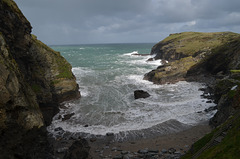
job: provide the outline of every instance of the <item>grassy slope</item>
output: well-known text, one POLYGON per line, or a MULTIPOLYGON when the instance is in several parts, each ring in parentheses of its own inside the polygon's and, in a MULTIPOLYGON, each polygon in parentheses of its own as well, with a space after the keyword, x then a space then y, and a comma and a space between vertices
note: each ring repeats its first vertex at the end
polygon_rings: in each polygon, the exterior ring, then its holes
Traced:
POLYGON ((182 159, 191 159, 195 153, 199 150, 210 141, 215 134, 216 133, 220 130, 220 128, 231 123, 232 126, 230 128, 227 132, 227 134, 224 138, 221 143, 206 150, 197 158, 200 159, 239 159, 240 147, 240 112, 237 112, 236 114, 222 125, 214 130, 209 134, 204 137, 198 141, 193 145, 193 149, 186 154, 182 159), (236 117, 236 119, 233 118, 236 117), (233 121, 231 120, 234 119, 233 121))
POLYGON ((225 45, 229 42, 240 37, 240 35, 236 33, 228 32, 204 33, 196 32, 186 32, 182 33, 172 34, 162 41, 155 45, 154 45, 152 50, 158 51, 160 48, 160 54, 164 54, 163 58, 169 59, 173 59, 181 53, 180 59, 176 60, 171 60, 167 66, 165 67, 169 67, 165 69, 163 68, 154 70, 150 74, 146 74, 145 78, 155 83, 162 84, 167 83, 168 80, 173 83, 179 79, 183 79, 188 71, 195 65, 202 62, 205 58, 214 53, 217 52, 215 48, 225 45))
POLYGON ((190 32, 184 32, 182 33, 172 34, 161 42, 164 42, 171 41, 171 44, 173 44, 176 50, 176 52, 182 52, 182 53, 190 56, 199 51, 206 49, 211 49, 216 47, 232 39, 240 35, 235 33, 229 32, 220 32, 210 33, 190 32))

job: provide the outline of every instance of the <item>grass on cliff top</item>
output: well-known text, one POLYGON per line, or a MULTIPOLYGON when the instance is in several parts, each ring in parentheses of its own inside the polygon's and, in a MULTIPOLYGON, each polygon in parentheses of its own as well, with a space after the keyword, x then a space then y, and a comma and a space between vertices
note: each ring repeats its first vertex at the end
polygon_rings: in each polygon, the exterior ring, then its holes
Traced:
POLYGON ((190 67, 192 67, 195 63, 196 65, 196 61, 191 56, 187 57, 186 57, 179 60, 174 61, 168 64, 170 65, 169 67, 171 68, 170 71, 156 72, 156 75, 155 73, 154 78, 159 79, 164 78, 162 77, 167 77, 180 74, 186 74, 190 67))
POLYGON ((185 54, 186 55, 192 55, 197 52, 200 51, 207 51, 235 38, 235 37, 239 36, 239 34, 230 32, 220 32, 210 33, 190 32, 184 32, 182 33, 170 34, 170 36, 164 39, 162 42, 172 42, 170 43, 175 45, 176 51, 180 53, 181 52, 185 54))
POLYGON ((240 73, 240 70, 230 70, 231 73, 240 73))
POLYGON ((59 72, 57 76, 56 74, 56 78, 59 79, 65 78, 66 79, 73 79, 74 77, 71 70, 72 69, 71 65, 67 62, 65 58, 60 55, 60 53, 54 50, 43 43, 39 40, 38 40, 36 36, 32 34, 32 37, 35 42, 40 48, 44 48, 46 50, 50 53, 51 53, 51 57, 53 58, 56 63, 58 67, 57 66, 57 71, 59 72))
MULTIPOLYGON (((200 159, 239 159, 240 147, 240 116, 239 116, 240 112, 238 111, 239 112, 234 115, 239 117, 236 118, 237 119, 233 121, 232 126, 228 131, 226 136, 224 138, 221 143, 206 150, 197 158, 200 159)), ((206 135, 201 139, 195 143, 194 142, 193 148, 192 150, 182 157, 182 159, 191 159, 195 153, 208 143, 217 131, 223 126, 230 123, 231 117, 230 120, 226 121, 223 125, 214 130, 209 134, 206 135)))

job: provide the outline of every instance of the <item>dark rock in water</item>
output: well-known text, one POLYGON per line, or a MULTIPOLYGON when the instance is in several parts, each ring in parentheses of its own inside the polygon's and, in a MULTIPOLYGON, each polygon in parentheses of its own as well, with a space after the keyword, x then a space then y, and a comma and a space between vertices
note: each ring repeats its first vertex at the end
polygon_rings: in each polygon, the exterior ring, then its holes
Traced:
POLYGON ((53 130, 55 131, 62 131, 64 130, 60 127, 58 127, 53 130))
POLYGON ((137 90, 135 91, 134 92, 134 97, 135 99, 144 98, 150 97, 150 94, 148 92, 141 90, 137 90))
POLYGON ((135 53, 130 55, 141 56, 149 56, 149 54, 143 54, 135 53))
POLYGON ((114 136, 114 133, 106 133, 106 136, 114 136))
POLYGON ((64 118, 63 116, 62 121, 68 120, 76 113, 72 113, 64 115, 64 118))
POLYGON ((217 106, 214 106, 210 107, 204 110, 204 111, 208 113, 209 112, 217 109, 217 106))
POLYGON ((88 158, 89 154, 90 147, 89 146, 87 140, 83 139, 82 139, 75 141, 68 150, 64 157, 64 159, 84 159, 88 158))
POLYGON ((147 62, 150 61, 154 61, 154 58, 149 58, 147 61, 147 62))

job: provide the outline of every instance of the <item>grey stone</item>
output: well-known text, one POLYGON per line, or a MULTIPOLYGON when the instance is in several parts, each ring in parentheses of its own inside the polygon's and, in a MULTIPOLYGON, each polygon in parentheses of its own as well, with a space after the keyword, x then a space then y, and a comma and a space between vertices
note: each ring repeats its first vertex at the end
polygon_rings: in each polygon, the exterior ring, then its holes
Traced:
POLYGON ((142 149, 144 150, 139 150, 138 153, 141 154, 145 154, 149 152, 147 149, 142 149))
POLYGON ((166 153, 169 152, 165 149, 162 149, 161 151, 162 153, 166 153))

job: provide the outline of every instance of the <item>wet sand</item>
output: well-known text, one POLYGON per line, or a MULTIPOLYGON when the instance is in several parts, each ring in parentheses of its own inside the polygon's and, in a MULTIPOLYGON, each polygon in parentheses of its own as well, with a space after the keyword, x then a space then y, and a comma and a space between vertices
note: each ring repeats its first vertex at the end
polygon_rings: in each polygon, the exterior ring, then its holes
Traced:
MULTIPOLYGON (((173 148, 177 151, 175 152, 181 152, 179 153, 183 154, 190 149, 192 144, 211 131, 211 127, 206 123, 202 123, 202 124, 195 126, 183 131, 159 136, 156 133, 156 137, 141 139, 129 141, 119 142, 113 142, 111 136, 110 136, 103 140, 99 139, 96 140, 92 139, 88 139, 90 147, 91 147, 90 152, 90 157, 88 158, 96 159, 109 158, 113 158, 117 156, 123 156, 126 154, 130 154, 133 156, 137 156, 137 152, 140 150, 150 150, 159 151, 158 155, 159 153, 160 155, 162 150, 170 150, 168 149, 173 148)), ((157 158, 163 158, 167 156, 164 156, 160 157, 161 155, 157 158)))

